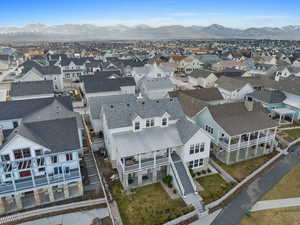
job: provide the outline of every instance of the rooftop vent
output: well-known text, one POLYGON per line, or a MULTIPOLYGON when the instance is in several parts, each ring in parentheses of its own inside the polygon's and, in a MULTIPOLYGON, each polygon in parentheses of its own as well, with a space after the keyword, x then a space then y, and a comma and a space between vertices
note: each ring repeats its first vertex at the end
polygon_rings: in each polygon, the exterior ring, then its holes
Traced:
POLYGON ((114 108, 114 106, 112 105, 110 105, 110 108, 114 108))

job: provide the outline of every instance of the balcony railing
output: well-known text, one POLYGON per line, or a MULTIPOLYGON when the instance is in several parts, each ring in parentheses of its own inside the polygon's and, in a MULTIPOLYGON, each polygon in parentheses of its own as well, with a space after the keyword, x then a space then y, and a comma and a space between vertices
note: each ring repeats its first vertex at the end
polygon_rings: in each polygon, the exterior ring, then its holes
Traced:
POLYGON ((61 174, 55 175, 46 175, 30 177, 16 180, 13 182, 11 181, 6 183, 0 184, 0 195, 18 192, 29 191, 33 190, 33 189, 49 185, 53 185, 68 182, 75 181, 81 179, 81 177, 79 169, 77 168, 78 169, 74 169, 70 170, 70 173, 61 174))
POLYGON ((139 170, 142 169, 155 168, 153 167, 164 165, 168 165, 169 161, 169 158, 167 157, 158 157, 155 164, 154 159, 149 160, 142 162, 141 161, 141 166, 140 168, 139 163, 134 163, 136 164, 124 166, 125 165, 121 164, 121 167, 124 168, 124 172, 134 172, 139 170))
POLYGON ((268 135, 270 136, 259 137, 261 138, 252 139, 249 141, 241 141, 240 143, 230 144, 230 145, 227 143, 222 139, 220 139, 219 144, 223 149, 224 150, 236 150, 253 146, 270 141, 274 139, 274 135, 268 135))

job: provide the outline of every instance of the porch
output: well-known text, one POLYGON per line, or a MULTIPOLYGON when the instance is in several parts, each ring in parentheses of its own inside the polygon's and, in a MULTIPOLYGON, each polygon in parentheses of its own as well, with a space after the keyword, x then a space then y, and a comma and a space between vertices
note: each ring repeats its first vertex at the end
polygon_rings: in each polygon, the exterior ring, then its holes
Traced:
POLYGON ((291 109, 287 108, 276 108, 271 111, 273 120, 274 119, 277 120, 279 125, 288 124, 292 124, 294 122, 297 112, 291 109))

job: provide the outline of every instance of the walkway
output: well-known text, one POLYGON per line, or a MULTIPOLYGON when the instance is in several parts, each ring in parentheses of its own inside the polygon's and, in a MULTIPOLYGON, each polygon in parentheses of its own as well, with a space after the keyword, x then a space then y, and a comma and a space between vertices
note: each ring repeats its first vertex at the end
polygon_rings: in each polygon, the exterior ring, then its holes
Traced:
POLYGON ((269 200, 260 201, 255 204, 251 209, 251 212, 263 210, 269 209, 282 208, 289 207, 300 206, 300 198, 287 198, 287 199, 269 200))
POLYGON ((100 209, 96 209, 83 211, 72 213, 66 214, 50 217, 40 219, 23 223, 19 224, 22 225, 54 225, 58 224, 69 225, 89 225, 92 223, 93 219, 97 217, 100 219, 104 218, 109 216, 108 209, 106 208, 98 208, 100 209))
POLYGON ((300 156, 296 153, 290 153, 285 157, 277 162, 270 168, 263 172, 261 176, 257 178, 257 179, 238 194, 233 201, 226 206, 213 222, 212 225, 238 225, 245 214, 249 212, 253 205, 284 176, 290 169, 300 162, 300 156))

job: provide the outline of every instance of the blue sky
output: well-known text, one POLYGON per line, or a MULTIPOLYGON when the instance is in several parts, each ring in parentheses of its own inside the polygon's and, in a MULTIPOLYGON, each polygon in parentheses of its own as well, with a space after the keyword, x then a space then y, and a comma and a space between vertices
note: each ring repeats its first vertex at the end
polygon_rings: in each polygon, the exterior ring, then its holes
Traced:
POLYGON ((80 0, 54 0, 50 1, 46 0, 0 0, 0 26, 22 26, 28 24, 39 23, 51 25, 58 24, 81 24, 88 23, 98 25, 112 25, 121 24, 133 26, 139 24, 145 24, 155 26, 177 24, 189 26, 190 25, 201 25, 206 26, 214 23, 239 28, 271 26, 300 25, 300 4, 299 0, 232 0, 172 0, 80 0))

